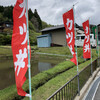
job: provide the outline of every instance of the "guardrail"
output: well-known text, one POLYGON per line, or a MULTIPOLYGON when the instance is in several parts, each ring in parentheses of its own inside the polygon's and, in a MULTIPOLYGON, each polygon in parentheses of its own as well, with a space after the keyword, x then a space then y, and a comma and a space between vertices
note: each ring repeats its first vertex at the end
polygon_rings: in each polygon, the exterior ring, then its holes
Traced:
POLYGON ((77 75, 74 77, 63 86, 59 89, 46 100, 73 100, 77 94, 79 94, 80 91, 78 90, 83 88, 82 87, 85 85, 86 82, 92 74, 91 72, 94 72, 99 65, 100 62, 98 61, 100 61, 99 58, 95 60, 92 62, 92 65, 90 64, 86 67, 80 72, 79 71, 79 75, 77 75), (79 80, 79 87, 78 84, 78 78, 79 80))

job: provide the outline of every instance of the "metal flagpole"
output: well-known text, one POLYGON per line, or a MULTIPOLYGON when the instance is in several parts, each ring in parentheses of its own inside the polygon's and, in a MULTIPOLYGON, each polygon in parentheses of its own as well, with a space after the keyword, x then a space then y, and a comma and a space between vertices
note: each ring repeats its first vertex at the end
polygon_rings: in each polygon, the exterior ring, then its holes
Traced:
MULTIPOLYGON (((92 49, 91 44, 91 37, 90 39, 90 43, 91 55, 91 76, 93 71, 92 64, 92 51, 91 47, 92 49)), ((89 23, 89 29, 91 34, 91 32, 90 25, 89 23)))
POLYGON ((91 47, 91 43, 90 41, 90 45, 91 53, 91 76, 93 71, 92 64, 92 51, 91 47))
MULTIPOLYGON (((78 95, 80 95, 80 89, 79 76, 78 65, 78 61, 77 48, 77 44, 75 47, 76 51, 76 55, 77 63, 77 72, 78 84, 78 95)), ((76 29, 75 20, 75 13, 74 6, 76 5, 73 5, 74 18, 74 24, 75 36, 75 41, 76 39, 76 30, 75 27, 76 29)))
POLYGON ((97 29, 96 33, 97 31, 97 41, 98 53, 98 67, 99 65, 99 49, 98 38, 98 26, 96 26, 96 31, 97 29))
POLYGON ((29 32, 28 19, 28 0, 24 0, 26 1, 26 16, 27 28, 27 38, 28 44, 27 42, 28 54, 28 66, 29 78, 29 88, 30 100, 32 100, 31 91, 31 75, 30 62, 30 50, 29 37, 29 32))

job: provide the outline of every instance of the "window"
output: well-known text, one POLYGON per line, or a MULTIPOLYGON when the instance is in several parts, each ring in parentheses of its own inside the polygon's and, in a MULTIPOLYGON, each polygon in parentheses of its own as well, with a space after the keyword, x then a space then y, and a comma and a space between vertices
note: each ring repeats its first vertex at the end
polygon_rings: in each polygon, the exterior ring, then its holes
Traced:
POLYGON ((85 36, 81 36, 81 39, 85 39, 85 36))
POLYGON ((92 35, 90 35, 90 39, 92 39, 92 35))
POLYGON ((79 40, 80 38, 80 36, 77 36, 76 39, 79 40))

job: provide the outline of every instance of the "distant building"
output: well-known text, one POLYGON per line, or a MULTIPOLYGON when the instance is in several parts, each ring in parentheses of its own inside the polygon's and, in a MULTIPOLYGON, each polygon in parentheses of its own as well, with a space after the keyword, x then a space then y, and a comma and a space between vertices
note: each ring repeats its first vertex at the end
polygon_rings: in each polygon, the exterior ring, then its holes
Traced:
POLYGON ((45 35, 41 35, 37 37, 37 43, 38 47, 50 47, 51 45, 51 35, 49 34, 43 34, 45 35))
MULTIPOLYGON (((46 29, 41 30, 42 34, 41 36, 37 37, 38 47, 41 47, 40 45, 42 42, 42 47, 47 47, 53 46, 67 46, 66 38, 66 34, 64 25, 59 25, 57 26, 48 28, 44 28, 46 29), (45 38, 44 39, 45 34, 46 36, 48 33, 50 38, 48 38, 50 40, 47 40, 47 38, 45 38), (49 46, 48 43, 48 42, 44 41, 46 40, 50 42, 49 43, 49 46), (45 46, 47 45, 48 45, 48 46, 45 46)), ((82 28, 83 27, 81 27, 76 24, 76 28, 74 29, 76 29, 76 33, 79 34, 83 34, 84 32, 82 28)))
MULTIPOLYGON (((5 29, 8 29, 13 30, 13 23, 11 22, 5 21, 7 22, 0 22, 0 32, 4 32, 5 29)), ((8 34, 9 34, 9 33, 8 32, 8 34)))

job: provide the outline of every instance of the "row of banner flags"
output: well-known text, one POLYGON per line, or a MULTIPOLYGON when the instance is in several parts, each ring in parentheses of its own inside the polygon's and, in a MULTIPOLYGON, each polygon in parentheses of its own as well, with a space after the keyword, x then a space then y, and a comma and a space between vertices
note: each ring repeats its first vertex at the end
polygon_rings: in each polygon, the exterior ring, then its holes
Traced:
MULTIPOLYGON (((73 58, 69 60, 76 64, 77 66, 77 60, 76 53, 74 48, 75 44, 75 36, 74 32, 75 34, 74 30, 75 32, 74 27, 74 15, 73 8, 67 12, 63 14, 63 21, 66 31, 66 38, 67 44, 71 53, 73 56, 73 58)), ((91 52, 90 37, 90 31, 89 20, 86 20, 86 21, 82 23, 85 35, 85 37, 83 47, 83 58, 88 59, 86 58, 91 58, 91 52)), ((98 46, 98 37, 97 33, 98 35, 97 28, 96 26, 92 28, 95 38, 97 42, 96 43, 98 46)))
MULTIPOLYGON (((30 64, 30 59, 29 61, 31 55, 30 53, 29 36, 28 31, 29 33, 28 26, 28 17, 27 0, 17 0, 17 1, 14 7, 13 12, 13 27, 12 44, 12 48, 14 64, 15 74, 16 84, 18 95, 22 96, 26 96, 30 97, 30 100, 32 100, 31 95, 31 77, 29 78, 30 82, 29 81, 30 87, 30 94, 27 94, 22 88, 23 85, 26 79, 25 75, 27 71, 28 68, 29 70, 29 75, 30 76, 30 64)), ((77 56, 74 48, 75 44, 75 39, 74 22, 74 14, 73 9, 72 9, 67 12, 63 14, 63 20, 66 31, 66 40, 71 53, 73 56, 74 57, 70 60, 77 65, 77 56)), ((85 34, 85 38, 83 48, 83 57, 86 58, 91 58, 90 39, 89 21, 90 20, 88 20, 83 23, 83 26, 85 34)), ((97 28, 93 28, 94 33, 97 28)), ((98 37, 96 34, 95 37, 98 37)))

